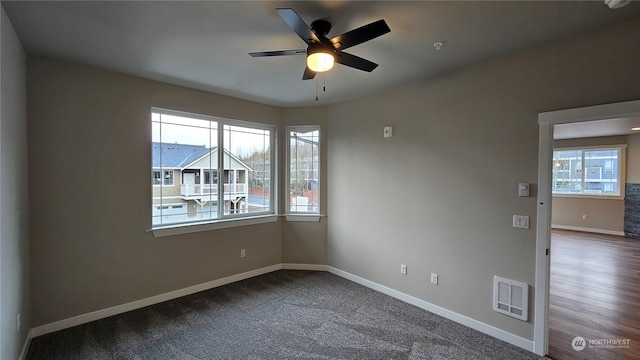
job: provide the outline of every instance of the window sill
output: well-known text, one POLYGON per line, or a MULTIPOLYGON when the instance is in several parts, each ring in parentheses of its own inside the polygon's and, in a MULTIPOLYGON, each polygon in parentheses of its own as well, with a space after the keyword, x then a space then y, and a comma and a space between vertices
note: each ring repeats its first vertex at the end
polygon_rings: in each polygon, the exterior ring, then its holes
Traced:
POLYGON ((325 215, 311 214, 285 214, 286 218, 288 222, 319 222, 320 218, 324 216, 325 215))
POLYGON ((267 215, 265 216, 259 216, 246 218, 222 220, 208 223, 185 224, 153 228, 146 231, 149 232, 153 232, 154 237, 161 237, 199 232, 235 227, 239 227, 252 225, 276 222, 279 216, 275 215, 267 215))
POLYGON ((624 200, 625 196, 603 195, 587 195, 559 194, 552 194, 553 199, 554 198, 578 198, 582 199, 603 200, 624 200))

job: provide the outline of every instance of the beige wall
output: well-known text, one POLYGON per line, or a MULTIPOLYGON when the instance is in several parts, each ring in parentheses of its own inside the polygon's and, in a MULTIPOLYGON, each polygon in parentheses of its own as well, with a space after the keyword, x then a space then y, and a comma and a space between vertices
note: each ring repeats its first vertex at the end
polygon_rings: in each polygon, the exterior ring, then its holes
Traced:
POLYGON ((639 134, 629 135, 627 137, 627 160, 626 183, 640 183, 640 132, 639 134))
POLYGON ((637 60, 640 56, 637 40, 640 35, 640 20, 635 20, 615 27, 493 60, 432 81, 418 81, 372 96, 330 107, 328 129, 328 260, 330 265, 529 340, 533 338, 533 325, 494 312, 491 307, 493 275, 497 275, 534 284, 536 197, 518 198, 518 182, 535 183, 537 179, 538 133, 537 115, 541 112, 636 99, 640 98, 640 74, 637 70, 637 60), (530 215, 530 230, 512 228, 513 214, 530 215), (384 125, 392 125, 394 136, 386 139, 381 135, 384 125), (440 284, 435 286, 428 283, 431 271, 440 274, 440 284), (400 275, 400 263, 408 264, 408 275, 400 275))
POLYGON ((30 56, 28 67, 29 135, 29 175, 30 181, 32 286, 33 292, 33 327, 252 270, 281 262, 281 222, 158 238, 145 231, 151 227, 151 192, 150 185, 151 143, 150 108, 159 107, 250 121, 281 125, 283 114, 282 109, 86 67, 30 56), (240 259, 240 248, 246 248, 246 258, 240 259))
POLYGON ((27 113, 26 90, 26 56, 10 22, 0 5, 0 59, 1 69, 0 80, 0 205, 0 281, 0 359, 18 359, 31 323, 31 298, 29 282, 30 272, 29 265, 28 192, 27 161, 27 113), (21 315, 21 331, 16 330, 17 314, 21 315))
MULTIPOLYGON (((552 223, 554 227, 599 232, 624 234, 624 199, 581 198, 573 197, 554 196, 552 200, 552 223), (586 214, 586 220, 582 216, 586 214)), ((614 145, 627 144, 628 136, 614 136, 557 140, 553 142, 555 148, 572 147, 614 145)), ((629 148, 627 148, 626 165, 627 172, 639 166, 629 161, 629 148)), ((624 182, 621 190, 624 195, 624 182)))
MULTIPOLYGON (((327 217, 321 217, 319 222, 283 222, 282 233, 282 259, 284 263, 321 264, 327 264, 327 217)), ((320 177, 320 209, 322 216, 327 214, 327 168, 327 107, 313 107, 311 108, 292 108, 284 110, 284 122, 283 133, 286 137, 286 126, 308 125, 312 124, 321 126, 320 133, 321 168, 320 177)), ((285 209, 289 204, 282 201, 287 197, 280 196, 281 208, 285 209)), ((285 164, 285 155, 283 150, 280 163, 285 164)), ((285 176, 282 176, 281 188, 284 189, 285 176)))
POLYGON ((598 199, 566 197, 558 197, 554 196, 552 200, 552 226, 557 228, 608 233, 623 235, 624 231, 624 200, 612 199, 598 199), (587 218, 583 219, 584 214, 587 218))

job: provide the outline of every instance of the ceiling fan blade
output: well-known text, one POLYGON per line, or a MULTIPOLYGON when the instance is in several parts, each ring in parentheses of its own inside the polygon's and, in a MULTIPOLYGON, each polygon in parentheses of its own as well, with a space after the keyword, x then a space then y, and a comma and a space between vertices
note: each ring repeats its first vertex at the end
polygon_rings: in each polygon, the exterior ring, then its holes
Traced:
POLYGON ((390 29, 384 20, 379 20, 363 26, 334 37, 330 40, 334 45, 334 49, 342 50, 365 42, 390 32, 390 29))
POLYGON ((311 29, 293 9, 289 8, 277 8, 276 10, 282 18, 289 26, 305 43, 309 44, 320 41, 316 35, 311 29))
POLYGON ((350 67, 369 72, 373 71, 373 70, 379 65, 363 58, 350 54, 342 52, 337 52, 335 59, 336 62, 350 67))
POLYGON ((305 69, 302 80, 307 80, 315 78, 316 72, 313 71, 307 66, 305 69))
POLYGON ((263 57, 276 56, 293 55, 306 54, 306 49, 298 49, 294 50, 289 50, 273 51, 259 52, 255 52, 247 53, 252 57, 263 57))

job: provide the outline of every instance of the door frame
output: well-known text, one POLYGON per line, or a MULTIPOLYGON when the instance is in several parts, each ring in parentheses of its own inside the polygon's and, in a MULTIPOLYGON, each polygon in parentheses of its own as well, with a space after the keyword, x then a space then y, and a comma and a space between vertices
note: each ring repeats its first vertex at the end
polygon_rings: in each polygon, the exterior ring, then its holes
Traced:
POLYGON ((539 355, 546 355, 548 350, 548 311, 549 289, 549 275, 550 259, 549 255, 551 231, 551 201, 553 138, 553 129, 555 124, 582 122, 629 117, 640 117, 640 100, 630 101, 538 113, 539 133, 538 184, 537 219, 536 236, 534 318, 534 352, 539 355))

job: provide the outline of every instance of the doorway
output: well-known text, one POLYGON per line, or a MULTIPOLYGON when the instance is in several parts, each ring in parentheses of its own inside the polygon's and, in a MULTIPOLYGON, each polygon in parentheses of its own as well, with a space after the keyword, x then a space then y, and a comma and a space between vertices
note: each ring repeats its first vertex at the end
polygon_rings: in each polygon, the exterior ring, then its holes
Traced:
POLYGON ((538 188, 538 195, 536 247, 535 305, 534 316, 534 353, 541 355, 546 355, 548 350, 548 322, 550 259, 549 253, 551 237, 551 198, 553 139, 554 125, 561 124, 578 123, 616 119, 640 118, 640 100, 624 102, 540 113, 538 116, 539 128, 538 188))

